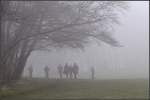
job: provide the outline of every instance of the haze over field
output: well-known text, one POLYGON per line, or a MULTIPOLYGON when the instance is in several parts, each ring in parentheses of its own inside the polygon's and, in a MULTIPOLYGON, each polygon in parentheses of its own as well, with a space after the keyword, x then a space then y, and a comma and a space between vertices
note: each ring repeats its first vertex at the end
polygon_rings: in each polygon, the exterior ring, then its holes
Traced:
POLYGON ((0 34, 0 100, 41 100, 46 99, 48 100, 61 99, 67 100, 76 99, 140 99, 144 100, 149 98, 149 32, 149 1, 20 1, 7 1, 2 0, 0 3, 0 12, 2 16, 0 16, 1 27, 0 34))
POLYGON ((129 1, 129 5, 130 7, 125 14, 121 15, 120 19, 121 21, 121 25, 117 26, 116 27, 114 31, 115 31, 113 35, 117 38, 116 39, 124 46, 119 48, 110 46, 102 43, 101 46, 99 46, 95 44, 90 45, 90 46, 85 48, 85 52, 78 49, 64 49, 54 50, 50 52, 42 51, 34 51, 28 60, 28 62, 26 65, 25 71, 24 75, 27 75, 27 68, 32 64, 34 68, 33 77, 44 77, 44 71, 43 69, 47 64, 50 68, 50 77, 58 77, 57 68, 58 64, 62 64, 63 65, 67 62, 70 64, 74 63, 72 62, 77 62, 79 66, 80 70, 79 71, 79 78, 89 78, 90 76, 89 69, 92 65, 96 70, 95 74, 96 73, 95 77, 98 79, 111 78, 148 78, 149 72, 149 40, 149 8, 148 1, 129 1))

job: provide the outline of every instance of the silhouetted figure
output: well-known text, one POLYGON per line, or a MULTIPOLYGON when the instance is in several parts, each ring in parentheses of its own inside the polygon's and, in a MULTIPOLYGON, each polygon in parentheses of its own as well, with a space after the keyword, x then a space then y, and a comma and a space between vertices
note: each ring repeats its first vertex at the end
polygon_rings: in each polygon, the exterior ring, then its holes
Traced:
POLYGON ((62 79, 63 69, 63 67, 59 64, 57 68, 59 75, 60 79, 62 79))
POLYGON ((45 77, 48 79, 49 78, 49 74, 50 68, 47 66, 46 65, 44 69, 45 73, 45 77))
POLYGON ((91 67, 91 76, 92 80, 94 80, 95 72, 95 71, 94 67, 91 67))
POLYGON ((63 72, 66 76, 67 79, 68 77, 69 71, 69 67, 67 63, 66 63, 64 67, 64 71, 63 72))
POLYGON ((29 74, 29 78, 32 78, 33 69, 32 65, 28 68, 29 74))
POLYGON ((77 79, 77 75, 79 71, 79 68, 77 64, 75 63, 74 63, 72 68, 73 74, 75 79, 77 79))
POLYGON ((72 79, 73 77, 73 67, 71 66, 68 67, 69 74, 69 78, 72 79))

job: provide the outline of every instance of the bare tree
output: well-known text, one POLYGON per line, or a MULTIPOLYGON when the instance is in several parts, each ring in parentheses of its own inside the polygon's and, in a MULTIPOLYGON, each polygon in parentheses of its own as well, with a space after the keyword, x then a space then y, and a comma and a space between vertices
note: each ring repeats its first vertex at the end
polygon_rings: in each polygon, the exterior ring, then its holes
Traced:
POLYGON ((121 1, 96 1, 98 2, 90 1, 76 1, 72 2, 66 1, 37 1, 39 2, 33 1, 2 1, 0 8, 2 14, 1 19, 0 45, 0 75, 1 85, 9 83, 12 80, 17 80, 20 78, 26 63, 26 62, 32 51, 37 50, 43 50, 51 48, 65 47, 80 48, 84 48, 85 45, 90 43, 93 41, 100 42, 102 41, 113 46, 120 46, 120 44, 111 36, 113 25, 119 23, 117 16, 119 11, 124 11, 121 9, 127 8, 125 2, 121 1))

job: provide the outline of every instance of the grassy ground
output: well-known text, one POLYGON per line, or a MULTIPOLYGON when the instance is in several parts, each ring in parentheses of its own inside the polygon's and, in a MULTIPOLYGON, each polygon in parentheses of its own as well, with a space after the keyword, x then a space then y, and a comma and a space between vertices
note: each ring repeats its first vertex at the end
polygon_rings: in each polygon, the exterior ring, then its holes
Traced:
POLYGON ((53 79, 49 80, 39 79, 36 79, 32 80, 27 80, 21 81, 15 86, 8 90, 0 94, 3 95, 3 99, 1 100, 45 100, 64 99, 64 100, 71 99, 79 99, 83 98, 94 99, 120 99, 124 98, 129 99, 148 99, 148 80, 144 79, 130 79, 110 80, 93 80, 95 81, 89 80, 57 80, 53 79))

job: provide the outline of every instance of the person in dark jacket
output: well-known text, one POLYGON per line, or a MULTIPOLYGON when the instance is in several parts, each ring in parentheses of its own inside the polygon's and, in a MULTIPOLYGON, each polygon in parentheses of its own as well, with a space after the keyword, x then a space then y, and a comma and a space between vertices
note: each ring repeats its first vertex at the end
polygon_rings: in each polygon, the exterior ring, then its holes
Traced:
POLYGON ((91 67, 91 77, 93 81, 95 77, 94 78, 95 74, 95 70, 94 67, 91 67))
POLYGON ((63 69, 62 65, 59 64, 57 68, 59 75, 60 79, 62 79, 63 69))
POLYGON ((29 78, 32 78, 33 70, 32 64, 28 69, 29 73, 29 78))
POLYGON ((73 70, 74 79, 77 79, 77 75, 79 72, 79 68, 77 64, 75 62, 73 65, 72 72, 73 70))
POLYGON ((69 67, 67 63, 66 63, 64 67, 64 71, 63 72, 66 76, 66 78, 68 78, 69 72, 69 67))
POLYGON ((49 78, 49 74, 50 68, 47 66, 46 65, 44 69, 45 73, 45 78, 48 79, 49 78))

